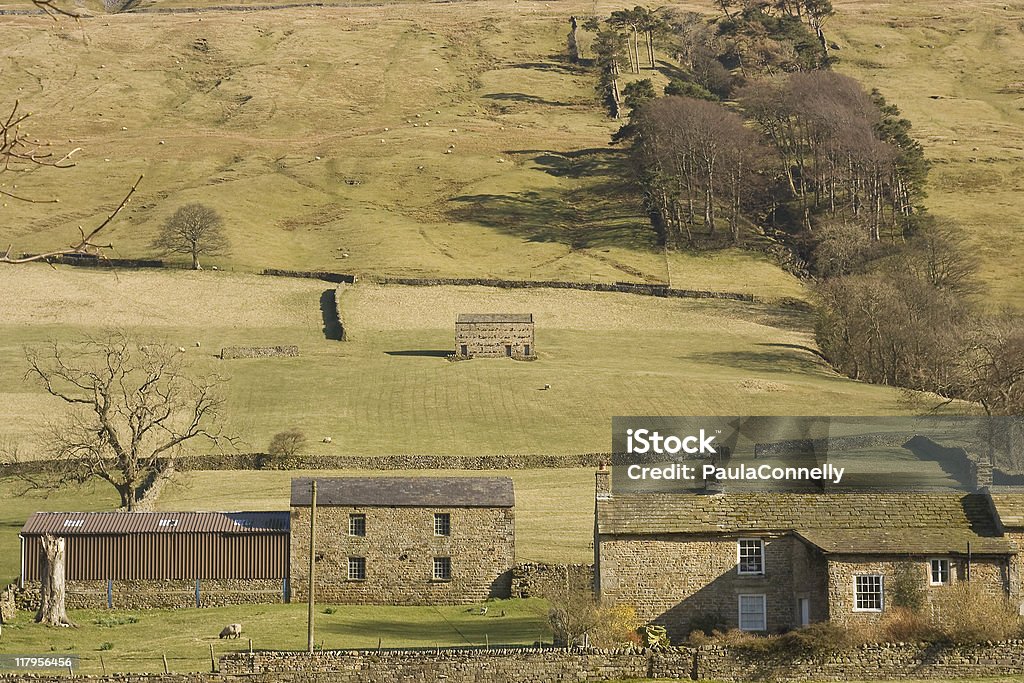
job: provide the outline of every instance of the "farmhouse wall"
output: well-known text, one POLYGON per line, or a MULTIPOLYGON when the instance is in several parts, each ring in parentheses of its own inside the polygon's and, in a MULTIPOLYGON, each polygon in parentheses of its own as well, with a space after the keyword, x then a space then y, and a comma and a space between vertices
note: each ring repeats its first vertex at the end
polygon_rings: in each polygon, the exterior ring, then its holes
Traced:
MULTIPOLYGON (((193 580, 120 580, 109 582, 110 598, 114 609, 193 608, 197 606, 196 597, 197 582, 193 580)), ((243 579, 204 579, 199 581, 199 607, 212 607, 248 604, 271 604, 284 602, 285 586, 283 580, 243 579)), ((108 581, 69 581, 67 585, 66 606, 71 609, 104 609, 108 607, 108 581)), ((18 609, 38 610, 40 583, 31 581, 15 592, 18 609)))
MULTIPOLYGON (((765 574, 760 576, 745 576, 738 574, 737 536, 688 536, 684 542, 674 535, 646 535, 642 536, 601 536, 600 597, 603 603, 611 605, 625 604, 635 606, 641 620, 665 626, 672 641, 682 640, 695 626, 708 624, 736 628, 739 624, 738 604, 740 594, 765 594, 768 631, 779 631, 798 625, 795 575, 798 571, 804 577, 815 572, 812 564, 820 561, 806 552, 804 545, 791 536, 764 537, 765 574)), ((823 594, 811 595, 814 582, 799 584, 801 594, 808 593, 812 606, 824 603, 823 594)))
MULTIPOLYGON (((316 558, 317 562, 316 592, 318 601, 340 604, 465 604, 481 602, 491 597, 509 598, 514 557, 514 513, 512 508, 460 508, 323 506, 317 508, 316 558), (434 557, 451 557, 451 581, 433 580, 434 557), (348 580, 348 557, 365 557, 366 579, 348 580), (434 536, 434 512, 450 514, 450 536, 434 536), (365 514, 365 536, 349 536, 349 514, 365 514)), ((307 600, 308 583, 300 578, 308 575, 310 511, 309 507, 293 507, 291 521, 291 601, 307 600)))
MULTIPOLYGON (((929 558, 894 558, 886 556, 857 556, 852 557, 829 557, 827 562, 829 615, 831 621, 838 623, 871 622, 878 621, 883 613, 859 611, 854 611, 854 590, 855 576, 859 574, 881 574, 883 578, 883 598, 886 605, 891 598, 891 589, 893 578, 900 567, 908 562, 916 571, 920 572, 921 584, 926 590, 926 599, 930 600, 944 587, 938 586, 929 586, 929 558)), ((970 563, 970 577, 973 585, 986 587, 994 594, 1003 595, 1009 584, 1010 565, 1004 558, 974 558, 970 563)), ((968 571, 966 560, 950 559, 951 582, 965 580, 968 571)))

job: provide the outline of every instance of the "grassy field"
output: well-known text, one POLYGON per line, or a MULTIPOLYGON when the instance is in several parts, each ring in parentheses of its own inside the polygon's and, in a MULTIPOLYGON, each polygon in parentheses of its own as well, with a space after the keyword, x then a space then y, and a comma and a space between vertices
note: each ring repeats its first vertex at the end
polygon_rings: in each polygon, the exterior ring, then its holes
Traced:
POLYGON ((7 90, 35 114, 29 131, 59 148, 82 147, 75 169, 28 174, 17 178, 19 192, 61 196, 56 211, 9 201, 0 208, 0 239, 28 252, 68 241, 79 224, 95 223, 141 173, 147 178, 128 211, 110 233, 116 255, 143 256, 160 223, 185 201, 203 201, 223 212, 233 244, 232 255, 209 260, 223 268, 279 267, 372 273, 652 281, 680 286, 752 291, 767 296, 802 296, 802 285, 761 256, 738 252, 667 256, 657 249, 636 193, 623 184, 622 154, 607 143, 619 124, 608 119, 596 100, 593 73, 567 63, 561 55, 569 15, 612 10, 606 2, 512 3, 487 0, 470 3, 387 3, 372 7, 297 8, 253 13, 221 12, 181 15, 115 15, 82 22, 46 22, 37 17, 7 16, 0 19, 0 40, 9 45, 0 69, 7 90))
MULTIPOLYGON (((210 644, 217 654, 248 649, 247 639, 252 638, 254 648, 304 650, 306 646, 307 607, 303 604, 287 605, 266 605, 184 610, 149 610, 128 612, 99 610, 71 610, 68 616, 79 628, 69 629, 48 628, 31 623, 29 614, 22 612, 14 624, 4 626, 0 652, 65 655, 78 654, 81 658, 81 673, 98 674, 103 670, 133 672, 162 671, 162 654, 167 656, 170 671, 210 671, 210 644), (242 622, 245 639, 234 641, 219 640, 218 634, 224 624, 242 622)), ((318 606, 316 620, 316 641, 327 649, 373 648, 404 648, 498 644, 531 644, 537 641, 550 642, 546 603, 535 599, 494 601, 488 603, 488 613, 482 616, 463 606, 421 607, 344 606, 328 611, 328 606, 318 606)))
POLYGON ((225 491, 223 472, 192 472, 180 474, 175 482, 163 491, 158 502, 158 509, 177 511, 188 510, 287 510, 289 505, 290 481, 295 476, 507 476, 514 480, 516 503, 516 558, 520 562, 593 563, 594 472, 590 469, 546 469, 542 470, 467 471, 455 470, 425 472, 421 470, 374 472, 354 470, 304 472, 282 471, 253 471, 232 473, 232 487, 225 491))
POLYGON ((825 29, 828 36, 840 45, 838 70, 877 88, 913 122, 915 135, 921 141, 932 164, 927 205, 937 214, 963 223, 979 256, 992 302, 1024 306, 1024 191, 1019 169, 1024 157, 1024 72, 1019 68, 1024 55, 1024 5, 984 0, 951 3, 929 0, 893 4, 852 0, 836 0, 837 14, 825 29))
POLYGON ((107 328, 130 327, 143 339, 163 339, 186 348, 198 372, 215 371, 227 377, 226 429, 243 438, 242 449, 263 450, 275 432, 294 427, 307 431, 313 452, 337 454, 436 453, 440 454, 604 452, 610 448, 609 419, 616 415, 812 414, 889 414, 908 410, 899 391, 852 381, 835 374, 815 353, 806 318, 767 306, 703 300, 669 300, 623 294, 552 290, 499 290, 476 287, 409 288, 360 285, 341 289, 341 308, 351 342, 327 341, 319 304, 327 283, 224 273, 148 272, 101 273, 39 267, 0 270, 0 288, 13 303, 0 322, 0 437, 21 442, 24 453, 39 454, 38 429, 66 409, 25 378, 24 347, 54 338, 68 342, 107 328), (452 324, 457 311, 532 311, 537 322, 538 362, 485 359, 450 364, 443 356, 453 347, 452 324), (300 358, 221 361, 214 358, 223 345, 299 344, 300 358))

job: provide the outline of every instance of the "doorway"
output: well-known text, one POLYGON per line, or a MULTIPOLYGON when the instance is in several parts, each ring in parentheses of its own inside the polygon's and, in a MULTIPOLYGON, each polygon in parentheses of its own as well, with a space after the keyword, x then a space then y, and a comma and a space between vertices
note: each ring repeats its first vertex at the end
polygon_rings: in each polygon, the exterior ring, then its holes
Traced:
POLYGON ((798 601, 800 626, 803 627, 810 625, 810 605, 809 598, 799 598, 798 601))

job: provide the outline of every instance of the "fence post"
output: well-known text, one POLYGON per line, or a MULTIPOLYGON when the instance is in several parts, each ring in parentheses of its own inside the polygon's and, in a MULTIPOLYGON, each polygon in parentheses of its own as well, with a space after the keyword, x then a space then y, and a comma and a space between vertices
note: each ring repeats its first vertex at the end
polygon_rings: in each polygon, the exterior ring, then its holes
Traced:
POLYGON ((169 674, 169 670, 168 665, 166 654, 163 654, 162 657, 164 672, 164 674, 169 674))
POLYGON ((214 653, 214 647, 212 643, 210 643, 210 651, 211 669, 211 673, 217 673, 216 665, 216 661, 214 653))

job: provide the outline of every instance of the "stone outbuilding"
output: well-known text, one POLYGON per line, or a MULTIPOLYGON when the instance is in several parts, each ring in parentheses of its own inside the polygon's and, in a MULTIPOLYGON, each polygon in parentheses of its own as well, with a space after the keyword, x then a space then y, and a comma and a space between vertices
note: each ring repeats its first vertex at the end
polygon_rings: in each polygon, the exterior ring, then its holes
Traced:
POLYGON ((487 313, 489 314, 458 314, 455 325, 455 354, 464 357, 502 357, 525 358, 534 357, 536 353, 533 314, 487 313))
POLYGON ((595 544, 596 588, 604 604, 635 606, 642 621, 664 625, 674 640, 684 639, 693 628, 712 626, 773 633, 819 621, 852 622, 877 620, 891 606, 891 589, 898 571, 916 571, 929 601, 953 583, 969 579, 1020 604, 1023 590, 1019 553, 1024 534, 1024 493, 993 495, 986 488, 980 491, 788 493, 636 493, 615 495, 610 486, 608 471, 597 473, 595 544))
MULTIPOLYGON (((340 478, 317 478, 316 595, 318 601, 340 604, 382 604, 397 605, 470 604, 510 596, 514 551, 514 493, 512 479, 503 477, 344 477, 340 478)), ((307 600, 308 587, 309 539, 312 478, 300 478, 292 480, 291 503, 291 600, 307 600)))

